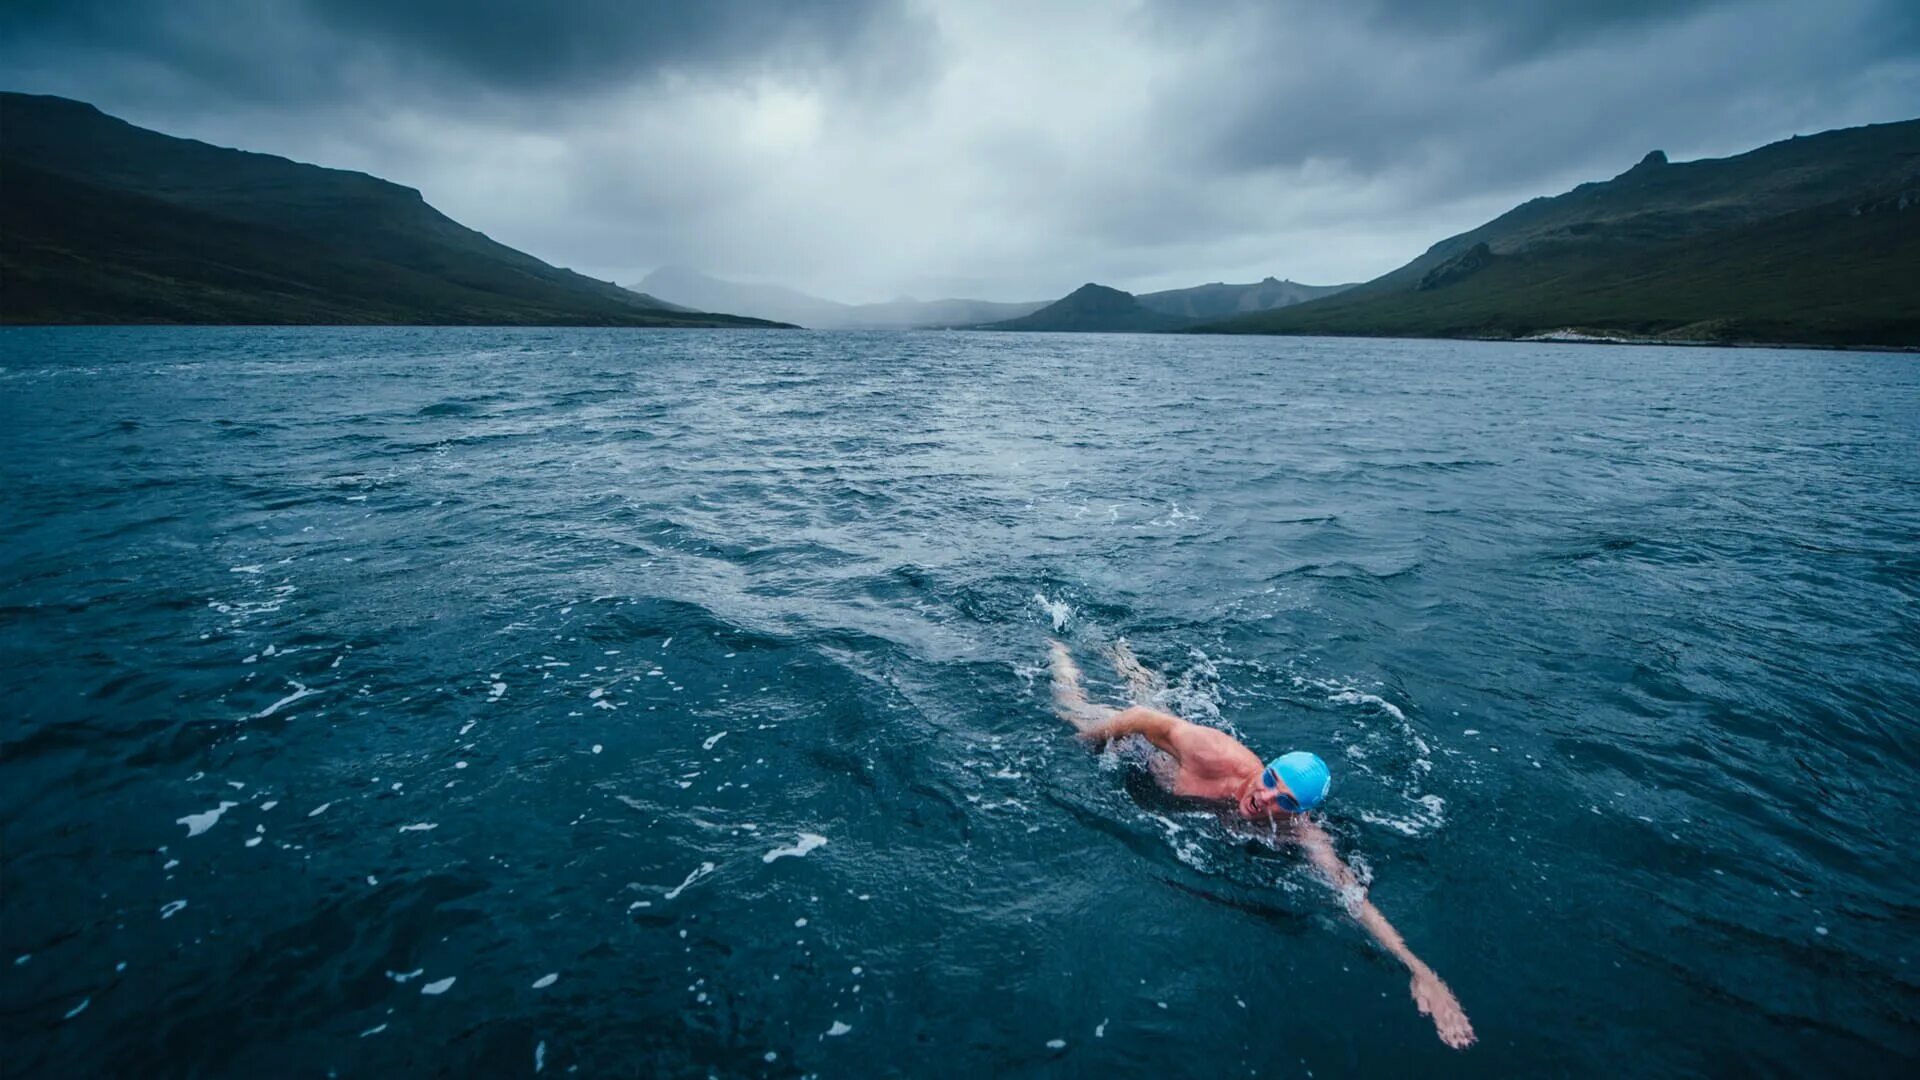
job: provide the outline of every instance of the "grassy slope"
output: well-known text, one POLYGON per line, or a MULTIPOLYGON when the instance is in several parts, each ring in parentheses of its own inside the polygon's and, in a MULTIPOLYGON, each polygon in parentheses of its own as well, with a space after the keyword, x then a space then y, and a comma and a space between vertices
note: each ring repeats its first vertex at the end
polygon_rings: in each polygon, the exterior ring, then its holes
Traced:
POLYGON ((1607 183, 1583 185, 1560 198, 1533 200, 1483 227, 1443 242, 1406 266, 1340 296, 1206 327, 1226 332, 1435 336, 1517 336, 1566 328, 1701 341, 1769 341, 1820 344, 1910 345, 1920 342, 1920 204, 1897 210, 1899 192, 1920 188, 1920 121, 1835 132, 1776 144, 1735 158, 1671 165, 1641 166, 1607 183), (1482 241, 1495 253, 1486 268, 1438 288, 1417 289, 1425 274, 1482 241))
POLYGON ((432 274, 357 255, 275 229, 223 219, 145 197, 98 188, 14 164, 0 162, 0 237, 0 316, 7 322, 105 323, 406 324, 590 324, 648 326, 737 325, 731 317, 685 316, 638 306, 593 308, 477 289, 432 274))
POLYGON ((74 101, 0 93, 0 164, 5 166, 1 253, 0 322, 147 322, 560 324, 659 326, 771 325, 763 321, 674 311, 653 300, 541 262, 453 222, 421 200, 418 192, 371 177, 178 139, 134 127, 74 101))
POLYGON ((1050 305, 1023 317, 977 326, 970 329, 1001 331, 1097 332, 1166 332, 1185 328, 1193 321, 1147 309, 1132 294, 1090 283, 1050 305))
POLYGON ((1281 308, 1336 294, 1352 286, 1347 285, 1313 286, 1268 278, 1263 281, 1249 284, 1216 283, 1137 295, 1138 302, 1149 309, 1184 318, 1192 322, 1232 317, 1236 315, 1281 308))

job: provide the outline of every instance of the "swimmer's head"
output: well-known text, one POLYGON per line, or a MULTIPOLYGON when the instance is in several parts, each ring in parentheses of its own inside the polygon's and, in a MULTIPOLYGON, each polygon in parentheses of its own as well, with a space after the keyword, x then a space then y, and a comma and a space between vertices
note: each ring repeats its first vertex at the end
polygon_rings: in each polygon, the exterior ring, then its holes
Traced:
POLYGON ((1330 772, 1323 759, 1310 752, 1294 751, 1273 759, 1262 772, 1260 780, 1262 793, 1271 796, 1272 807, 1289 812, 1298 813, 1317 808, 1325 799, 1330 789, 1330 772))

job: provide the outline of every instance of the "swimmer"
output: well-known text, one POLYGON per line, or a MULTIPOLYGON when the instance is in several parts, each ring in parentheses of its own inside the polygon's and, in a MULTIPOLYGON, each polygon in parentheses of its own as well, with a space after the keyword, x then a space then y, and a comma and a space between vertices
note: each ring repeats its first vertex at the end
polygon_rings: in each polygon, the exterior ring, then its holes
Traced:
POLYGON ((1088 701, 1082 688, 1080 672, 1067 648, 1056 640, 1052 644, 1052 687, 1057 714, 1074 725, 1082 739, 1097 746, 1131 735, 1140 735, 1168 757, 1155 777, 1173 794, 1230 805, 1239 817, 1286 826, 1291 840, 1304 850, 1320 876, 1345 899, 1349 913, 1412 974, 1410 990, 1419 1012, 1432 1018, 1442 1042, 1461 1050, 1473 1044, 1476 1037, 1467 1017, 1448 986, 1408 948, 1400 935, 1372 904, 1353 872, 1335 853, 1327 833, 1306 814, 1324 801, 1330 786, 1329 770, 1317 755, 1296 751, 1265 763, 1238 740, 1220 730, 1195 724, 1138 703, 1165 689, 1164 681, 1141 666, 1123 640, 1110 651, 1116 671, 1129 685, 1135 704, 1122 710, 1088 701))

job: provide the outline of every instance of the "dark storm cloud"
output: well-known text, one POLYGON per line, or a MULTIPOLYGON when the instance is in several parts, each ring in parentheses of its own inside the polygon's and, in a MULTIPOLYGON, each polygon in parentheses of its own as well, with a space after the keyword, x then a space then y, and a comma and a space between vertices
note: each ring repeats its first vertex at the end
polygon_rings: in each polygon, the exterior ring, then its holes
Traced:
POLYGON ((959 293, 1018 300, 1059 294, 1089 279, 1139 289, 1275 274, 1313 282, 1368 278, 1524 200, 1618 173, 1655 147, 1679 159, 1739 152, 1796 133, 1912 117, 1920 100, 1920 0, 1347 0, 1139 0, 905 0, 649 2, 531 0, 0 0, 0 67, 10 88, 80 97, 130 121, 173 133, 369 172, 417 187, 451 216, 548 260, 626 282, 670 261, 855 299, 959 293))
POLYGON ((1811 5, 1748 0, 1543 4, 1512 0, 1478 0, 1444 5, 1405 0, 1372 0, 1339 11, 1305 5, 1231 3, 1218 8, 1237 78, 1190 83, 1168 95, 1162 115, 1185 117, 1186 149, 1222 170, 1257 171, 1330 162, 1364 177, 1417 169, 1409 189, 1429 198, 1584 171, 1594 180, 1621 171, 1648 148, 1728 151, 1822 124, 1879 61, 1912 61, 1920 33, 1920 4, 1897 0, 1811 5))
POLYGON ((732 75, 830 70, 865 76, 899 70, 888 54, 911 48, 926 32, 895 0, 817 0, 776 4, 762 0, 565 0, 257 0, 251 3, 191 0, 163 4, 138 0, 25 0, 0 10, 0 58, 31 68, 50 58, 94 69, 102 80, 149 86, 168 95, 242 95, 281 101, 390 93, 457 99, 463 94, 543 98, 627 85, 673 74, 732 75))

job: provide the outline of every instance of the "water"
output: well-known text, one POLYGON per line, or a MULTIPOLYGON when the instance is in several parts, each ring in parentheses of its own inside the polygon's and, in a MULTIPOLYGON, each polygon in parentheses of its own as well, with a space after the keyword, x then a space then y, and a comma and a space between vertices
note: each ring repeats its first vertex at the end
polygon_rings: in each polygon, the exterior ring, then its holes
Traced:
POLYGON ((0 1031, 14 1075, 486 1075, 1499 1074, 1897 1072, 1920 1055, 1920 736, 1920 366, 1905 356, 1361 341, 558 330, 68 329, 0 333, 0 793, 4 830, 0 1031), (1070 642, 1100 696, 1118 693, 1099 648, 1122 636, 1171 683, 1161 704, 1234 730, 1258 750, 1317 749, 1337 771, 1326 823, 1411 946, 1452 984, 1482 1037, 1465 1055, 1446 1050, 1408 999, 1406 978, 1292 855, 1155 796, 1128 754, 1089 755, 1049 712, 1042 663, 1053 633, 1070 642))

